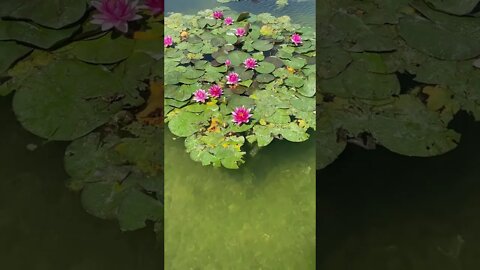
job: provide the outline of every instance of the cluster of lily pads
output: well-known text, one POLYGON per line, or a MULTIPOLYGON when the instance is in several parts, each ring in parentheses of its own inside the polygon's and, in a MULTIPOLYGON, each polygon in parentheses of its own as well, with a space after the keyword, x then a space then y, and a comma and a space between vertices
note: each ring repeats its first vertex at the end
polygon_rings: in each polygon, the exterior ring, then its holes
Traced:
POLYGON ((326 0, 318 3, 317 25, 322 37, 319 43, 320 54, 317 68, 319 80, 317 95, 318 136, 317 141, 317 170, 327 166, 343 151, 348 141, 369 149, 379 145, 402 155, 423 157, 443 154, 455 148, 460 141, 460 134, 448 126, 460 109, 469 113, 480 120, 480 71, 477 59, 480 55, 480 13, 478 9, 479 0, 457 0, 453 1, 435 0, 401 0, 395 1, 373 0, 360 1, 348 0, 326 0))
POLYGON ((33 0, 27 1, 5 0, 0 2, 0 95, 13 95, 13 109, 19 121, 26 130, 49 141, 72 141, 65 152, 65 168, 71 178, 68 182, 68 187, 81 192, 82 205, 90 213, 101 218, 118 220, 122 230, 132 230, 144 227, 147 220, 155 222, 159 231, 163 214, 163 111, 163 64, 161 60, 163 56, 163 1, 155 0, 136 1, 124 0, 77 1, 61 0, 33 0))
POLYGON ((292 23, 288 16, 275 17, 267 13, 255 15, 247 13, 237 13, 227 8, 201 11, 196 15, 188 15, 174 13, 165 18, 165 105, 166 121, 171 132, 178 137, 185 137, 185 146, 192 159, 206 165, 221 166, 233 169, 245 162, 244 157, 248 147, 263 147, 269 145, 275 137, 294 142, 300 142, 309 139, 309 129, 315 130, 315 31, 311 28, 292 23))

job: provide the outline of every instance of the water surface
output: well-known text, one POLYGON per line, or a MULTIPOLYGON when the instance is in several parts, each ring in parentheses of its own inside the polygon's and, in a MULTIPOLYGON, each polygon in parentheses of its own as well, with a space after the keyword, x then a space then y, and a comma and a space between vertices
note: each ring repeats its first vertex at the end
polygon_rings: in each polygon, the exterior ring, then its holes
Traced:
POLYGON ((87 214, 81 206, 79 194, 69 191, 65 186, 65 181, 68 177, 63 168, 63 156, 67 143, 47 142, 25 131, 17 121, 11 109, 11 97, 0 97, 0 269, 17 270, 130 270, 134 269, 143 270, 163 269, 163 250, 161 244, 156 241, 152 228, 148 228, 134 232, 122 233, 116 222, 102 220, 87 214), (36 145, 34 152, 27 149, 28 144, 36 145))
POLYGON ((480 269, 480 147, 478 140, 480 133, 480 123, 474 123, 472 119, 462 118, 455 125, 462 135, 462 140, 458 148, 447 154, 438 157, 416 158, 397 155, 384 149, 366 151, 357 147, 350 147, 341 155, 337 161, 325 169, 317 172, 318 228, 318 269, 343 270, 474 270, 480 269))
MULTIPOLYGON (((165 149, 165 269, 176 270, 315 270, 315 142, 311 139, 303 143, 293 143, 277 140, 253 157, 247 157, 246 162, 239 170, 233 170, 203 166, 197 162, 192 161, 186 152, 183 139, 176 139, 166 131, 165 149)), ((276 16, 290 15, 293 22, 314 27, 315 2, 311 0, 307 1, 290 1, 288 6, 278 9, 273 0, 267 1, 242 1, 223 4, 239 12, 247 11, 255 14, 269 12, 276 16)), ((212 9, 221 5, 214 0, 196 1, 179 0, 167 2, 166 10, 188 14, 196 14, 199 10, 212 9)))

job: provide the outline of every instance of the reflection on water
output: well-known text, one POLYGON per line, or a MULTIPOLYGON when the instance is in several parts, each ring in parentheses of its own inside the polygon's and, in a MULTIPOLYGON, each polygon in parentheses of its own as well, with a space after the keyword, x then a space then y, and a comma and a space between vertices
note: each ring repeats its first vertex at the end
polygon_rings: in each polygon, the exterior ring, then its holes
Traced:
POLYGON ((469 120, 456 122, 463 136, 460 146, 452 152, 442 156, 430 158, 414 158, 397 155, 382 149, 370 152, 353 147, 347 149, 336 162, 324 170, 317 172, 318 226, 319 269, 338 270, 474 270, 480 269, 480 145, 477 138, 480 133, 480 124, 469 120))
POLYGON ((103 221, 87 214, 81 206, 78 194, 71 192, 65 187, 64 182, 68 178, 63 168, 63 156, 66 143, 47 143, 25 131, 17 122, 11 110, 11 98, 1 98, 0 99, 0 243, 0 269, 17 270, 112 270, 139 270, 162 269, 163 263, 162 249, 156 241, 152 228, 132 233, 122 233, 114 222, 103 221), (30 149, 37 147, 33 152, 27 149, 28 143, 30 149))
POLYGON ((314 27, 315 23, 315 0, 288 0, 289 4, 285 7, 279 8, 276 3, 276 0, 247 0, 235 1, 223 4, 216 1, 218 0, 199 0, 195 1, 189 0, 177 0, 173 1, 166 1, 166 12, 177 12, 187 14, 196 14, 198 11, 206 9, 213 9, 220 6, 226 6, 239 12, 250 12, 256 14, 267 12, 271 13, 275 16, 280 16, 287 15, 291 17, 293 22, 302 24, 307 26, 314 27))
POLYGON ((191 269, 204 269, 213 270, 236 269, 315 270, 315 147, 313 139, 303 143, 276 142, 247 161, 240 170, 230 170, 203 166, 199 163, 192 161, 185 151, 182 139, 173 140, 171 134, 166 134, 165 179, 165 262, 166 269, 176 270, 191 269))

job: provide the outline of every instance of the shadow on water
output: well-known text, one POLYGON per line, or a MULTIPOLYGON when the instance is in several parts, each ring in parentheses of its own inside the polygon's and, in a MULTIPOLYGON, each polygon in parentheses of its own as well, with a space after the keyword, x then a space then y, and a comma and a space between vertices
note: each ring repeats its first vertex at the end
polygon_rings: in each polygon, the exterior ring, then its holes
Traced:
POLYGON ((325 169, 317 172, 317 205, 318 213, 317 230, 319 258, 319 269, 340 270, 431 270, 469 270, 480 269, 480 144, 477 139, 480 132, 480 123, 476 123, 464 114, 454 121, 453 127, 464 135, 458 148, 451 152, 441 156, 428 158, 418 158, 401 156, 384 149, 366 151, 350 145, 336 162, 325 169))
POLYGON ((64 181, 68 178, 63 168, 63 155, 67 143, 52 142, 48 143, 24 130, 17 121, 11 109, 11 97, 6 98, 2 97, 0 101, 0 243, 0 269, 19 270, 31 269, 38 270, 126 270, 137 269, 142 270, 163 269, 163 248, 157 243, 152 228, 134 232, 122 233, 115 222, 101 220, 86 213, 80 203, 79 195, 66 189, 64 181), (31 151, 26 148, 28 144, 36 145, 37 149, 31 151))

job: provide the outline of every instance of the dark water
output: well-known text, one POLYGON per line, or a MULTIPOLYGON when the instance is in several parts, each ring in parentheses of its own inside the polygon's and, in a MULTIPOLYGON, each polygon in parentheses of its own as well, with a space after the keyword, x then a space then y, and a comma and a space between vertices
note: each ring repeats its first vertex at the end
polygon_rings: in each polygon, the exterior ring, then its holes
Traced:
POLYGON ((400 156, 383 149, 368 151, 354 147, 349 147, 334 164, 317 173, 317 231, 318 269, 342 270, 480 270, 480 144, 478 140, 480 135, 480 124, 464 117, 455 123, 455 128, 463 134, 462 142, 457 149, 445 155, 429 158, 416 158, 400 156))
POLYGON ((151 227, 137 232, 122 233, 115 222, 101 220, 86 213, 81 207, 79 194, 68 191, 63 182, 68 178, 63 168, 63 157, 66 143, 47 143, 24 130, 16 120, 11 108, 11 97, 0 97, 0 269, 19 270, 132 270, 163 269, 163 252, 156 240, 151 227), (26 149, 27 144, 34 144, 39 147, 33 151, 26 149))

